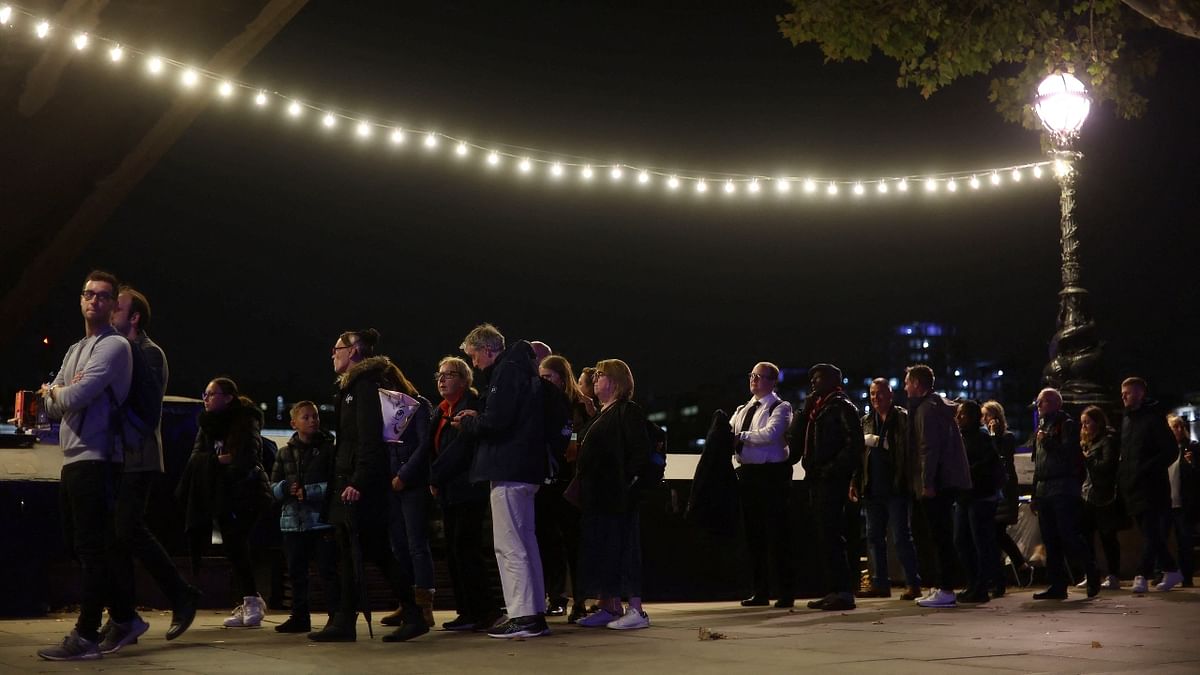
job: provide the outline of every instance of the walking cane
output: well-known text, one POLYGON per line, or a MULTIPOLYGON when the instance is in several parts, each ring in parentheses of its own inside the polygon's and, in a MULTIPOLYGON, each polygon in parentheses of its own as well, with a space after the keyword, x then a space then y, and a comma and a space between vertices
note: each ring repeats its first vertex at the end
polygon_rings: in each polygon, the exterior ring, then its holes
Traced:
POLYGON ((361 543, 359 537, 357 503, 350 502, 345 505, 349 511, 348 526, 348 531, 351 549, 351 556, 358 587, 358 602, 359 608, 365 618, 370 639, 373 639, 373 631, 370 608, 361 543))

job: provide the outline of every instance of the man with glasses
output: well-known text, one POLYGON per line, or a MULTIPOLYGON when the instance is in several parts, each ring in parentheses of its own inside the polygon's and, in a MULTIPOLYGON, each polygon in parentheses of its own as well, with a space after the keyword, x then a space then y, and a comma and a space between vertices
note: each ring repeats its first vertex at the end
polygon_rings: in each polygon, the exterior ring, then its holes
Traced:
POLYGON ((74 629, 60 644, 37 651, 46 660, 80 660, 101 658, 98 633, 104 606, 108 603, 112 621, 121 629, 123 645, 133 643, 149 626, 135 617, 131 588, 124 582, 124 576, 109 574, 115 562, 113 512, 123 461, 120 446, 115 443, 110 421, 129 393, 132 368, 131 348, 127 340, 121 338, 109 321, 117 304, 118 282, 112 274, 95 270, 87 276, 79 302, 85 325, 85 337, 70 347, 53 382, 42 386, 39 392, 44 409, 53 418, 61 419, 59 442, 64 456, 59 490, 65 539, 82 567, 81 609, 74 629))
POLYGON ((730 426, 733 433, 739 496, 742 508, 747 549, 751 565, 753 594, 741 602, 742 606, 767 606, 769 602, 768 547, 773 551, 779 591, 776 608, 791 608, 794 604, 788 500, 792 483, 792 467, 788 460, 787 431, 791 422, 792 407, 775 393, 779 377, 779 368, 770 362, 759 362, 749 374, 749 388, 752 398, 737 409, 730 419, 730 426))

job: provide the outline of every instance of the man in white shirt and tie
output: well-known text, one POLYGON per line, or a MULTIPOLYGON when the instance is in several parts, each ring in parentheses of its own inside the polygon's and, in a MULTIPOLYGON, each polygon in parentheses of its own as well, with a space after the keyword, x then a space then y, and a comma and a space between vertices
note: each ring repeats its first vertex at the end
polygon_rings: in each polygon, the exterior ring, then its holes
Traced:
POLYGON ((768 548, 772 549, 778 580, 777 608, 792 608, 794 575, 791 552, 791 533, 788 504, 792 478, 786 435, 792 416, 792 406, 774 393, 779 377, 779 368, 770 362, 759 362, 749 374, 749 389, 753 397, 734 412, 730 420, 731 430, 734 435, 734 456, 737 464, 738 488, 743 515, 748 554, 752 568, 753 594, 741 602, 742 606, 767 606, 769 602, 768 548))

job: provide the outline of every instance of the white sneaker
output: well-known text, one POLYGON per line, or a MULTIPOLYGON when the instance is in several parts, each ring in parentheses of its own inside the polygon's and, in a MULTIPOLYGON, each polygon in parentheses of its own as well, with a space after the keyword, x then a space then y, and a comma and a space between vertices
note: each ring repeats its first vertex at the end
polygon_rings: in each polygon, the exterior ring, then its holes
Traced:
POLYGON ((607 624, 606 628, 617 630, 626 630, 646 628, 650 627, 650 620, 646 612, 629 607, 625 613, 619 618, 607 624))
POLYGON ((1088 580, 1086 575, 1081 582, 1077 583, 1075 587, 1079 589, 1085 589, 1088 584, 1088 580))
POLYGON ((915 602, 919 604, 923 601, 927 601, 933 599, 937 594, 939 589, 935 588, 929 588, 924 595, 916 599, 915 602))
POLYGON ((597 611, 577 621, 576 625, 584 627, 604 627, 621 617, 620 617, 602 608, 597 611))
POLYGON ((916 601, 918 606, 929 608, 955 608, 957 605, 956 594, 952 591, 938 589, 928 597, 916 601))
POLYGON ((1162 581, 1155 586, 1155 589, 1159 591, 1168 591, 1182 583, 1183 579, 1181 572, 1177 570, 1173 572, 1165 572, 1162 581))
POLYGON ((1118 576, 1109 574, 1101 584, 1101 588, 1107 590, 1118 590, 1120 587, 1120 581, 1118 576))
POLYGON ((230 618, 226 619, 223 623, 226 628, 244 627, 248 628, 260 626, 265 613, 265 603, 259 596, 245 596, 243 604, 234 609, 230 618))
POLYGON ((1146 593, 1148 590, 1148 586, 1146 578, 1144 576, 1138 575, 1134 579, 1131 591, 1136 594, 1146 593))

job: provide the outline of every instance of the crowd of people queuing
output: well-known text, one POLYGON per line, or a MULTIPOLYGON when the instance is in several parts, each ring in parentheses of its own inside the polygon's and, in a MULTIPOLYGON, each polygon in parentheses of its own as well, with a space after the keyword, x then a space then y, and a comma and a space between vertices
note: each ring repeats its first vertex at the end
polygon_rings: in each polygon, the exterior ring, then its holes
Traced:
MULTIPOLYGON (((293 435, 276 456, 269 475, 264 468, 261 412, 230 377, 215 377, 206 385, 195 444, 176 489, 195 566, 218 528, 240 603, 223 625, 231 629, 261 626, 267 608, 256 586, 251 530, 276 503, 292 591, 291 615, 274 629, 320 642, 354 642, 360 613, 366 609, 365 564, 379 568, 398 606, 379 622, 396 628, 382 639, 400 643, 426 634, 433 625, 434 576, 428 524, 432 502, 441 508, 456 617, 442 624, 445 631, 482 631, 494 638, 532 638, 550 633, 546 617, 567 615, 568 624, 623 630, 647 628, 651 620, 643 607, 639 502, 653 472, 658 430, 634 401, 634 374, 620 359, 606 359, 579 372, 542 342, 507 341, 496 327, 482 323, 465 336, 458 355, 437 362, 435 404, 379 348, 380 334, 372 329, 345 331, 331 346, 332 369, 337 377, 336 436, 322 429, 318 404, 302 400, 289 410, 293 435), (312 630, 309 584, 312 565, 322 581, 328 613, 323 628, 312 630), (489 521, 496 562, 482 552, 489 521), (488 578, 498 573, 503 598, 494 598, 488 578)), ((769 605, 769 561, 777 568, 777 608, 794 606, 795 563, 788 515, 794 463, 804 467, 826 595, 807 604, 812 610, 851 610, 859 597, 892 597, 888 538, 903 567, 904 599, 937 609, 987 601, 1006 592, 1001 551, 1022 571, 1030 567, 1006 530, 1017 518, 1016 442, 998 402, 948 401, 934 392, 933 370, 918 364, 904 374, 908 407, 898 407, 886 377, 872 381, 866 417, 844 396, 841 371, 830 363, 810 368, 811 392, 798 412, 775 392, 780 369, 762 361, 749 374, 750 399, 728 419, 753 587, 745 606, 769 605), (872 560, 869 588, 861 588, 847 552, 846 511, 862 504, 872 560), (930 566, 920 563, 912 532, 916 504, 937 552, 930 566), (954 569, 962 567, 967 586, 956 594, 954 569)), ((60 487, 65 539, 82 568, 82 597, 76 626, 59 644, 37 652, 47 660, 93 659, 135 643, 150 628, 134 608, 133 557, 141 562, 172 604, 168 641, 183 635, 195 618, 200 591, 185 580, 144 522, 152 484, 164 473, 160 414, 168 378, 166 354, 148 336, 151 314, 148 298, 104 271, 86 277, 80 300, 86 336, 69 349, 54 380, 39 391, 45 411, 61 421, 62 473, 60 487)), ((1192 582, 1191 540, 1197 458, 1184 421, 1168 418, 1146 396, 1146 382, 1131 377, 1120 388, 1126 411, 1118 433, 1098 407, 1071 418, 1054 388, 1038 394, 1033 502, 1043 536, 1050 584, 1036 599, 1066 598, 1073 561, 1089 596, 1119 585, 1118 529, 1132 516, 1145 542, 1132 590, 1143 593, 1156 570, 1164 573, 1158 590, 1192 582), (1103 544, 1108 574, 1099 573, 1091 545, 1096 533, 1103 544), (1168 530, 1178 539, 1179 565, 1167 548, 1168 530)))

